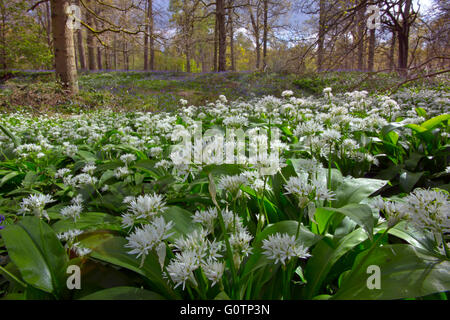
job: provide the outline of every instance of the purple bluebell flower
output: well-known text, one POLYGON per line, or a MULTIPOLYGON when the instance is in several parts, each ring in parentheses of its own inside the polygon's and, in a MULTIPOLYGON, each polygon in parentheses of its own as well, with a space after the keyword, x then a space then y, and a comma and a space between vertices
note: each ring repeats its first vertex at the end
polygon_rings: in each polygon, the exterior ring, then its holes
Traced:
POLYGON ((5 217, 2 215, 0 215, 0 230, 1 229, 5 228, 3 227, 5 226, 1 226, 1 225, 3 222, 4 220, 5 222, 5 217))

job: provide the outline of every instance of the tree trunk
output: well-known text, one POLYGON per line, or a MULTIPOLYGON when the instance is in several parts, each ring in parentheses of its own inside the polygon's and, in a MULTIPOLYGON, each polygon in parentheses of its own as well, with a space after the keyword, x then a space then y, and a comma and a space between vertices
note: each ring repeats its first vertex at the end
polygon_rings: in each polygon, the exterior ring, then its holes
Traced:
MULTIPOLYGON (((97 69, 96 65, 95 54, 95 49, 94 38, 93 34, 91 30, 87 29, 87 37, 88 57, 88 66, 89 70, 95 70, 97 69)), ((87 25, 88 24, 91 28, 94 25, 92 15, 90 12, 86 12, 87 25)), ((89 5, 90 4, 90 0, 86 3, 89 5)))
POLYGON ((410 25, 409 19, 410 15, 410 11, 412 3, 412 0, 406 0, 403 15, 407 19, 399 22, 401 24, 397 31, 398 41, 399 46, 398 55, 398 65, 399 73, 402 77, 407 75, 408 63, 409 39, 410 25))
MULTIPOLYGON (((97 39, 97 59, 97 68, 100 70, 102 70, 102 57, 101 48, 102 44, 101 44, 100 40, 97 39)), ((100 24, 98 21, 99 20, 95 20, 95 27, 98 31, 100 24)), ((97 15, 100 12, 96 12, 97 15)))
POLYGON ((118 34, 114 33, 113 40, 113 66, 114 70, 117 70, 117 35, 118 34))
POLYGON ((374 64, 375 46, 375 29, 371 29, 370 31, 369 38, 368 58, 368 70, 369 72, 373 72, 374 70, 374 64))
POLYGON ((109 54, 108 50, 109 51, 107 47, 105 47, 104 50, 104 59, 105 69, 108 70, 110 69, 109 58, 109 54))
POLYGON ((365 50, 364 41, 364 36, 366 27, 366 23, 364 20, 364 15, 366 8, 367 7, 363 6, 358 13, 358 41, 358 54, 357 52, 358 58, 358 67, 359 71, 363 71, 364 67, 364 48, 365 50))
POLYGON ((404 32, 398 32, 398 68, 400 75, 405 76, 407 71, 408 55, 408 35, 405 35, 404 32))
POLYGON ((149 12, 148 8, 149 4, 149 0, 146 1, 145 16, 145 24, 144 43, 144 71, 148 71, 148 42, 149 44, 148 37, 149 39, 148 32, 148 27, 149 21, 148 12, 149 12))
POLYGON ((224 0, 216 0, 216 16, 218 27, 219 44, 218 55, 218 71, 221 72, 226 71, 226 35, 225 16, 226 16, 224 0))
POLYGON ((191 68, 190 59, 191 59, 190 54, 189 40, 187 40, 186 43, 185 51, 186 57, 186 66, 185 71, 189 73, 191 72, 191 68))
POLYGON ((218 68, 217 63, 218 42, 218 22, 216 18, 215 20, 214 38, 214 45, 213 62, 213 71, 216 72, 217 72, 218 68))
POLYGON ((47 41, 49 48, 52 48, 52 34, 51 23, 52 25, 51 16, 51 12, 50 3, 48 2, 45 3, 46 9, 46 13, 45 11, 46 16, 46 20, 47 24, 46 25, 46 29, 47 41))
POLYGON ((68 16, 66 10, 70 4, 69 0, 51 0, 52 29, 53 31, 53 40, 55 55, 56 76, 61 82, 63 86, 69 93, 74 94, 78 93, 78 89, 77 74, 75 58, 75 52, 72 29, 67 27, 68 16))
POLYGON ((394 30, 392 33, 391 46, 389 56, 389 68, 391 72, 394 70, 395 70, 395 59, 394 59, 396 40, 396 34, 394 30))
POLYGON ((85 70, 86 69, 86 65, 84 49, 83 44, 82 30, 80 29, 78 30, 77 31, 77 39, 78 49, 78 53, 80 64, 80 68, 81 70, 85 70))
POLYGON ((127 50, 127 44, 125 39, 123 39, 123 56, 124 64, 124 68, 127 72, 129 69, 129 58, 127 50))
POLYGON ((230 50, 231 70, 234 71, 236 70, 235 65, 234 43, 234 35, 233 16, 233 9, 231 8, 232 2, 232 0, 229 1, 228 17, 228 21, 230 38, 230 50))
POLYGON ((264 4, 263 13, 264 14, 263 21, 263 69, 265 72, 267 65, 267 46, 268 26, 268 0, 264 0, 264 4))
MULTIPOLYGON (((82 30, 81 28, 76 31, 77 41, 78 60, 79 58, 80 68, 81 70, 85 70, 86 68, 85 51, 84 53, 83 39, 82 30)), ((75 1, 75 4, 79 6, 80 5, 79 0, 75 1)), ((84 20, 82 19, 84 18, 80 17, 81 20, 84 20)))
POLYGON ((154 40, 154 27, 153 6, 153 0, 148 0, 148 8, 149 26, 149 30, 150 42, 149 40, 150 49, 149 47, 150 53, 150 57, 149 66, 150 70, 154 70, 155 69, 154 62, 155 55, 154 40))
POLYGON ((323 54, 324 48, 325 26, 325 0, 320 0, 319 5, 319 26, 318 39, 317 60, 317 71, 319 72, 322 70, 323 66, 323 54))
POLYGON ((6 19, 6 9, 3 3, 2 2, 1 8, 0 6, 2 18, 1 25, 1 30, 0 34, 1 38, 1 49, 0 64, 3 70, 7 70, 7 55, 6 50, 7 46, 6 39, 6 28, 7 24, 6 19))

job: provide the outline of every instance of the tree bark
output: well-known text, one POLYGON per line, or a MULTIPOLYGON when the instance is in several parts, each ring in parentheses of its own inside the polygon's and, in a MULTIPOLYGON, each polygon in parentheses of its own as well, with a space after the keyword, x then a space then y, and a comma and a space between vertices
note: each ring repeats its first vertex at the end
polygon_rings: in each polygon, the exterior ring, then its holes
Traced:
POLYGON ((317 71, 319 72, 322 70, 323 66, 323 54, 324 48, 325 26, 325 0, 320 0, 319 5, 319 26, 318 39, 317 60, 317 71))
POLYGON ((213 63, 213 71, 216 72, 217 72, 218 68, 217 62, 218 44, 218 22, 216 18, 215 20, 214 39, 214 44, 213 63))
POLYGON ((218 27, 219 46, 218 53, 218 71, 221 72, 226 71, 226 33, 225 18, 226 14, 225 9, 225 0, 216 0, 216 16, 218 27))
POLYGON ((67 27, 68 16, 66 12, 67 8, 70 4, 69 0, 51 0, 51 12, 52 20, 53 40, 55 55, 56 76, 61 82, 63 86, 69 93, 74 94, 78 93, 77 71, 76 69, 75 52, 72 29, 67 27))
POLYGON ((268 27, 268 0, 264 0, 263 17, 263 70, 266 70, 267 64, 267 47, 268 27))
MULTIPOLYGON (((102 58, 101 47, 102 45, 98 39, 97 40, 97 45, 96 50, 97 48, 97 66, 98 70, 102 70, 102 58)), ((95 27, 98 31, 100 24, 98 21, 99 20, 95 20, 95 27)), ((97 14, 100 12, 96 11, 96 15, 97 14)))
POLYGON ((395 70, 395 59, 394 59, 396 40, 396 34, 394 30, 392 33, 391 46, 389 56, 389 68, 391 72, 394 70, 395 70))
POLYGON ((149 24, 149 28, 148 32, 150 37, 149 42, 150 48, 150 57, 149 66, 150 70, 154 70, 155 69, 154 62, 155 55, 154 40, 154 26, 153 5, 153 0, 148 0, 148 8, 149 24))
POLYGON ((234 43, 234 29, 233 22, 234 24, 233 17, 233 10, 231 7, 233 1, 231 0, 229 1, 228 18, 229 31, 230 39, 230 50, 231 70, 234 71, 236 70, 235 63, 234 43))
POLYGON ((358 24, 358 54, 357 52, 358 58, 358 67, 359 71, 363 71, 364 67, 364 48, 365 50, 364 41, 364 36, 366 27, 366 23, 364 20, 364 14, 366 10, 366 6, 363 6, 358 13, 358 20, 357 18, 358 24))
POLYGON ((371 29, 370 31, 369 38, 368 58, 368 70, 369 72, 373 72, 374 70, 374 64, 375 46, 375 29, 371 29))
POLYGON ((1 39, 0 38, 1 44, 1 49, 2 47, 0 58, 0 64, 3 70, 6 70, 8 66, 7 62, 7 58, 6 47, 7 46, 6 39, 6 28, 7 24, 6 19, 6 9, 3 3, 2 3, 1 7, 0 7, 2 20, 1 21, 1 29, 0 33, 1 39))
MULTIPOLYGON (((89 70, 95 70, 97 69, 95 57, 95 50, 94 37, 92 32, 88 29, 87 30, 87 36, 88 58, 88 66, 89 70)), ((88 24, 91 28, 94 24, 93 23, 92 13, 86 12, 87 25, 88 24)), ((87 2, 88 6, 90 4, 90 0, 88 0, 87 2)))

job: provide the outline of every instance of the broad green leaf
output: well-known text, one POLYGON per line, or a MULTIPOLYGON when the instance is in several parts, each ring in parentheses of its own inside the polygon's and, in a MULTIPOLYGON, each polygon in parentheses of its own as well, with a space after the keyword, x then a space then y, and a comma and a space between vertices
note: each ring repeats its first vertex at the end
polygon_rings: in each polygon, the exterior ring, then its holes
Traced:
POLYGON ((363 178, 351 179, 347 178, 341 183, 335 191, 336 195, 336 200, 332 202, 333 207, 338 208, 351 203, 358 204, 364 199, 368 198, 371 194, 380 189, 388 182, 383 180, 363 178))
POLYGON ((170 232, 176 233, 169 239, 176 239, 180 237, 180 236, 184 236, 194 231, 198 226, 192 222, 192 213, 180 207, 176 206, 171 206, 166 210, 164 211, 162 215, 167 222, 171 220, 174 224, 173 228, 170 232))
POLYGON ((363 252, 359 254, 355 261, 352 273, 346 276, 339 291, 333 297, 333 299, 371 299, 384 300, 421 297, 438 292, 444 292, 450 290, 450 261, 441 259, 411 245, 399 244, 376 247, 364 261, 367 252, 363 252), (380 289, 369 289, 367 285, 369 275, 367 272, 367 268, 372 265, 380 267, 380 274, 381 278, 380 289))
POLYGON ((0 187, 1 187, 7 182, 20 174, 20 172, 14 171, 13 171, 9 173, 4 176, 0 181, 0 187))
POLYGON ((423 176, 424 172, 418 172, 416 173, 405 170, 404 169, 400 175, 399 180, 399 182, 401 187, 404 192, 408 193, 413 190, 413 189, 416 184, 420 179, 423 176))
POLYGON ((307 281, 304 294, 306 299, 311 299, 318 294, 327 275, 337 261, 344 255, 358 245, 368 239, 368 234, 361 228, 359 228, 342 238, 335 239, 330 236, 319 241, 311 253, 312 257, 308 261, 305 270, 305 277, 307 281))
MULTIPOLYGON (((359 225, 363 227, 367 232, 369 237, 372 238, 374 223, 374 219, 371 208, 365 204, 356 204, 352 203, 345 206, 338 208, 317 208, 323 211, 328 211, 331 215, 334 211, 344 215, 348 217, 359 225)), ((322 227, 322 233, 324 230, 322 225, 322 227)), ((326 224, 329 221, 325 221, 326 224)))
POLYGON ((58 295, 65 285, 65 275, 68 258, 64 249, 53 230, 44 222, 35 217, 24 217, 18 224, 12 225, 8 225, 1 233, 8 251, 9 256, 19 269, 23 279, 28 283, 43 291, 58 295))
POLYGON ((421 126, 422 127, 428 130, 432 129, 440 124, 445 121, 449 120, 450 118, 450 114, 443 114, 437 116, 422 123, 421 126))
POLYGON ((122 230, 120 217, 110 215, 110 214, 99 212, 88 212, 81 214, 79 219, 75 222, 71 219, 63 219, 53 224, 52 227, 55 231, 57 233, 65 232, 71 229, 90 230, 115 230, 119 231, 122 230))
POLYGON ((83 297, 79 300, 164 300, 165 298, 157 293, 139 288, 133 287, 124 287, 115 287, 98 291, 83 297))
POLYGON ((435 251, 435 247, 436 247, 433 235, 423 233, 422 230, 417 230, 408 225, 406 221, 401 221, 400 223, 396 224, 393 228, 389 229, 388 233, 393 235, 399 238, 404 240, 410 244, 416 247, 429 251, 430 253, 435 251))
MULTIPOLYGON (((139 259, 134 255, 129 254, 130 249, 125 247, 128 242, 124 237, 112 237, 105 240, 97 242, 95 246, 90 248, 93 250, 90 257, 110 263, 133 271, 145 277, 154 287, 154 289, 167 298, 176 299, 178 296, 169 285, 162 275, 162 271, 156 255, 152 252, 146 258, 142 268, 140 268, 140 257, 139 259)), ((84 241, 81 243, 85 244, 88 243, 84 241)))

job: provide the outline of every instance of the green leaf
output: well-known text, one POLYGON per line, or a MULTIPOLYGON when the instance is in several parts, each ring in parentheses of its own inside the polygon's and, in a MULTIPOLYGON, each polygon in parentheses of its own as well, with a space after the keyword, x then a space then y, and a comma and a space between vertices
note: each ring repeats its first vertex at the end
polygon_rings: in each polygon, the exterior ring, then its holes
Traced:
POLYGON ((313 256, 309 259, 305 269, 305 277, 307 281, 304 294, 306 299, 311 299, 316 296, 319 292, 326 277, 332 268, 339 259, 348 252, 361 243, 368 239, 368 235, 363 229, 359 228, 342 238, 338 238, 336 239, 330 236, 325 238, 318 242, 311 254, 313 256))
POLYGON ((8 128, 1 124, 0 125, 0 130, 3 131, 4 134, 11 139, 14 144, 15 148, 16 147, 21 144, 21 139, 19 137, 15 137, 10 131, 8 128))
POLYGON ((129 249, 125 247, 128 242, 124 237, 109 237, 101 241, 95 241, 95 246, 90 247, 86 244, 89 243, 88 239, 84 239, 81 243, 87 246, 92 250, 90 257, 110 263, 133 271, 145 277, 159 293, 168 298, 176 299, 178 297, 177 293, 173 290, 162 276, 162 271, 156 255, 152 252, 147 256, 141 269, 140 266, 140 257, 138 260, 135 255, 131 255, 128 253, 129 249))
POLYGON ((419 125, 415 124, 409 124, 404 126, 407 128, 409 128, 419 133, 422 133, 427 131, 427 129, 419 125))
POLYGON ((55 233, 47 224, 36 217, 24 217, 18 224, 6 226, 1 232, 10 257, 17 266, 24 280, 25 281, 39 289, 49 293, 59 294, 61 289, 65 287, 66 269, 68 259, 65 251, 55 233))
MULTIPOLYGON (((374 223, 374 219, 371 208, 365 204, 349 204, 340 208, 317 208, 323 211, 328 211, 331 215, 334 211, 344 215, 348 217, 359 225, 363 227, 367 232, 369 237, 372 238, 374 223)), ((322 227, 322 232, 324 231, 323 226, 322 227)))
POLYGON ((428 130, 430 130, 437 126, 443 122, 449 120, 450 118, 450 114, 443 114, 437 116, 422 123, 421 126, 422 127, 428 130))
POLYGON ((176 233, 169 238, 173 240, 188 234, 194 231, 197 227, 192 221, 192 213, 180 207, 176 206, 170 206, 167 210, 163 212, 162 216, 164 217, 167 222, 171 220, 174 224, 174 228, 170 231, 176 233))
POLYGON ((420 107, 416 107, 418 108, 415 108, 415 110, 418 115, 418 116, 422 117, 426 117, 427 115, 426 111, 424 111, 426 110, 420 107))
POLYGON ((78 155, 84 159, 86 161, 91 162, 91 161, 95 162, 97 159, 94 154, 88 151, 83 150, 79 150, 78 153, 78 155))
POLYGON ((400 175, 399 179, 399 183, 401 187, 404 192, 409 193, 420 179, 423 176, 424 172, 418 172, 416 173, 405 170, 402 170, 402 172, 400 175))
POLYGON ((357 204, 361 202, 364 199, 368 198, 371 194, 380 189, 385 185, 386 185, 387 181, 383 180, 363 178, 359 178, 355 179, 345 179, 338 187, 335 191, 336 195, 336 200, 332 202, 333 207, 338 208, 348 204, 354 203, 357 204))
POLYGON ((359 268, 356 268, 368 252, 363 252, 359 254, 355 261, 353 272, 346 276, 339 291, 333 296, 333 299, 381 299, 385 300, 390 299, 415 298, 424 296, 438 292, 444 292, 450 290, 450 261, 441 259, 435 256, 431 256, 427 252, 409 245, 402 244, 386 245, 375 249, 359 268), (368 277, 367 268, 372 265, 379 266, 381 275, 381 289, 374 289, 370 290, 367 285, 368 277))
POLYGON ((11 172, 7 174, 1 179, 0 183, 0 187, 1 187, 7 182, 15 177, 20 174, 20 172, 14 171, 12 172, 11 172))
POLYGON ((57 233, 65 232, 72 229, 89 230, 115 230, 119 231, 122 230, 120 218, 106 213, 98 212, 90 212, 86 213, 82 213, 80 218, 75 223, 70 219, 64 219, 57 222, 52 225, 52 227, 55 231, 57 233))
POLYGON ((415 247, 427 250, 431 253, 435 251, 435 246, 436 248, 434 237, 432 234, 426 234, 421 231, 423 230, 416 230, 410 227, 406 221, 401 221, 400 223, 396 224, 393 228, 389 229, 388 233, 393 235, 407 242, 415 247))
POLYGON ((127 287, 124 286, 120 287, 115 287, 98 291, 83 297, 79 300, 164 300, 164 297, 154 292, 134 287, 127 287))

